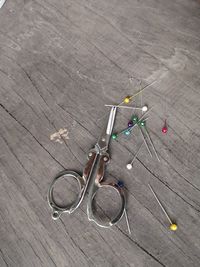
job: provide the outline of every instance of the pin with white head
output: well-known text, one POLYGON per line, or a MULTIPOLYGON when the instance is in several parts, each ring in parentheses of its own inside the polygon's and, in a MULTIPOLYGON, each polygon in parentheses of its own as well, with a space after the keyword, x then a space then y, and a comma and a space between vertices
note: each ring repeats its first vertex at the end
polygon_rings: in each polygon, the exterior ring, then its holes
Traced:
POLYGON ((106 107, 111 107, 116 106, 117 108, 128 109, 137 110, 141 110, 143 113, 147 111, 148 110, 148 106, 146 105, 145 105, 141 107, 126 106, 120 105, 121 106, 117 105, 105 104, 106 107))
POLYGON ((131 161, 131 162, 126 165, 127 169, 130 170, 132 169, 133 165, 133 163, 135 159, 139 153, 144 142, 140 145, 140 146, 138 150, 131 161))

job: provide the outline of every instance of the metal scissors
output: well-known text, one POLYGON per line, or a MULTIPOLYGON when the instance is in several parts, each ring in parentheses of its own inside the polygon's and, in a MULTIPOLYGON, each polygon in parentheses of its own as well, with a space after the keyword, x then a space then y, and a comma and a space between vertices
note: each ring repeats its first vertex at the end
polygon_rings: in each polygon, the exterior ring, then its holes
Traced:
POLYGON ((88 192, 87 212, 88 220, 95 222, 98 226, 102 227, 107 228, 115 224, 123 217, 124 213, 126 214, 126 199, 123 187, 121 187, 115 181, 111 182, 105 182, 104 177, 105 165, 109 162, 110 158, 108 152, 108 148, 112 131, 114 124, 117 108, 116 106, 113 106, 110 111, 109 118, 94 148, 89 151, 88 156, 88 160, 81 176, 76 172, 71 170, 67 170, 62 172, 56 176, 50 186, 48 194, 48 202, 53 211, 52 216, 54 220, 58 219, 62 213, 67 213, 71 214, 79 207, 87 192, 88 192), (105 222, 95 216, 94 203, 95 196, 97 192, 100 188, 108 188, 116 190, 120 198, 121 205, 119 210, 115 217, 105 222), (59 206, 55 201, 53 195, 53 190, 55 183, 61 178, 73 178, 77 180, 79 185, 80 191, 76 200, 71 204, 65 207, 59 206))

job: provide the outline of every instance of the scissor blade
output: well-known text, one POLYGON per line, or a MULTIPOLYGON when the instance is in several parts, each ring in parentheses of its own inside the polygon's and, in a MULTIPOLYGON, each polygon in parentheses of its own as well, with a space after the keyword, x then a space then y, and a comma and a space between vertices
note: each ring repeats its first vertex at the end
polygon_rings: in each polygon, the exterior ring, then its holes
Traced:
POLYGON ((111 135, 112 133, 112 129, 113 131, 114 124, 116 113, 117 107, 113 106, 115 107, 112 107, 110 113, 107 126, 106 133, 107 135, 111 135))
POLYGON ((117 107, 115 106, 113 106, 110 111, 109 118, 105 128, 104 129, 98 140, 97 145, 101 151, 101 149, 107 149, 109 144, 111 133, 112 135, 112 132, 114 125, 116 115, 117 107))
POLYGON ((0 8, 3 6, 6 0, 0 0, 0 8))

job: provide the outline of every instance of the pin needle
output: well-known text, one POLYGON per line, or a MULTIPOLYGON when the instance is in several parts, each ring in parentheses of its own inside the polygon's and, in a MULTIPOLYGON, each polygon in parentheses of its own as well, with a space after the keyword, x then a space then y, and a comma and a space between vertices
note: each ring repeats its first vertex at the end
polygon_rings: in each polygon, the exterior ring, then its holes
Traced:
POLYGON ((129 164, 126 165, 128 166, 126 166, 128 170, 132 169, 132 165, 135 159, 139 153, 140 150, 144 142, 143 141, 135 155, 134 156, 132 160, 129 164))
MULTIPOLYGON (((137 123, 135 123, 132 127, 128 127, 128 130, 127 128, 123 130, 119 133, 113 133, 111 137, 113 140, 116 140, 120 134, 124 133, 126 130, 132 131, 132 130, 137 124, 138 123, 145 117, 143 116, 146 116, 153 108, 152 106, 148 111, 143 114, 137 121, 137 123)), ((118 107, 117 105, 116 107, 118 107)))
POLYGON ((128 104, 130 101, 131 100, 136 96, 142 92, 150 86, 157 82, 157 80, 154 81, 147 85, 143 87, 143 88, 133 95, 129 96, 126 96, 122 102, 115 106, 117 107, 121 106, 123 103, 128 104))
MULTIPOLYGON (((134 125, 132 121, 130 121, 129 122, 128 128, 124 129, 118 133, 113 133, 111 137, 113 140, 116 140, 119 136, 120 135, 124 133, 124 134, 128 136, 131 132, 135 125, 136 127, 137 123, 135 124, 134 125), (129 123, 131 122, 131 124, 129 123)), ((145 121, 149 118, 148 117, 143 120, 144 121, 145 121)))
POLYGON ((160 162, 160 160, 157 153, 156 149, 151 138, 147 129, 145 125, 144 124, 144 128, 146 132, 148 138, 151 144, 155 154, 159 162, 160 162))
POLYGON ((149 153, 152 158, 152 154, 148 145, 146 139, 142 130, 140 127, 141 126, 138 126, 141 133, 146 146, 149 153))
MULTIPOLYGON (((124 212, 126 221, 129 234, 130 236, 131 234, 131 233, 129 221, 126 209, 126 208, 125 206, 124 212)), ((124 186, 124 185, 123 181, 118 181, 117 186, 123 188, 124 186)))
POLYGON ((115 105, 105 104, 106 107, 111 107, 115 106, 119 108, 129 109, 133 109, 142 110, 144 112, 146 112, 148 110, 148 106, 144 105, 146 106, 139 107, 125 106, 121 106, 115 105))
POLYGON ((127 226, 128 230, 130 236, 131 234, 131 233, 129 221, 126 209, 124 211, 125 217, 127 224, 127 226))
POLYGON ((170 230, 175 231, 177 230, 177 224, 173 223, 166 211, 161 203, 153 189, 149 183, 148 185, 149 187, 157 201, 162 210, 166 216, 168 220, 170 223, 170 230))

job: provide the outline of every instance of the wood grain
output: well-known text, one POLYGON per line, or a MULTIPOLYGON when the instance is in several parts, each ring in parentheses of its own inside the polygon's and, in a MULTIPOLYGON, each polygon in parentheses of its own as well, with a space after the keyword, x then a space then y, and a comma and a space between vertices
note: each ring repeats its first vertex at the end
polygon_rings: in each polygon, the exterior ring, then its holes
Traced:
MULTIPOLYGON (((159 266, 180 267, 185 266, 200 267, 200 151, 199 147, 200 117, 200 11, 199 1, 189 0, 162 1, 158 0, 141 1, 95 0, 56 1, 50 0, 33 1, 7 0, 0 12, 0 144, 1 148, 0 161, 1 190, 0 199, 0 266, 18 267, 45 266, 54 266, 65 267, 70 266, 126 267, 155 267, 159 266), (72 169, 81 172, 86 161, 86 154, 95 142, 101 130, 107 111, 103 104, 118 103, 126 96, 137 92, 141 80, 143 86, 153 81, 157 82, 142 93, 143 102, 155 107, 149 116, 148 125, 152 137, 161 159, 161 163, 149 157, 144 146, 131 172, 124 168, 142 140, 138 131, 128 140, 122 139, 110 145, 112 159, 107 169, 106 175, 125 182, 128 199, 128 214, 133 235, 128 235, 125 218, 111 230, 102 229, 87 221, 86 208, 86 198, 79 209, 72 215, 63 215, 59 221, 53 221, 46 197, 48 188, 54 176, 63 169, 72 169), (148 182, 152 185, 172 218, 177 221, 179 227, 176 233, 168 231, 168 223, 148 187, 148 182), (68 138, 59 142, 52 141, 49 136, 63 128, 68 130, 68 138), (168 134, 164 136, 160 131, 166 118, 169 125, 168 134)), ((116 132, 126 126, 126 121, 130 116, 130 111, 119 111, 115 127, 116 132)), ((140 105, 140 97, 135 98, 135 104, 140 105)))

